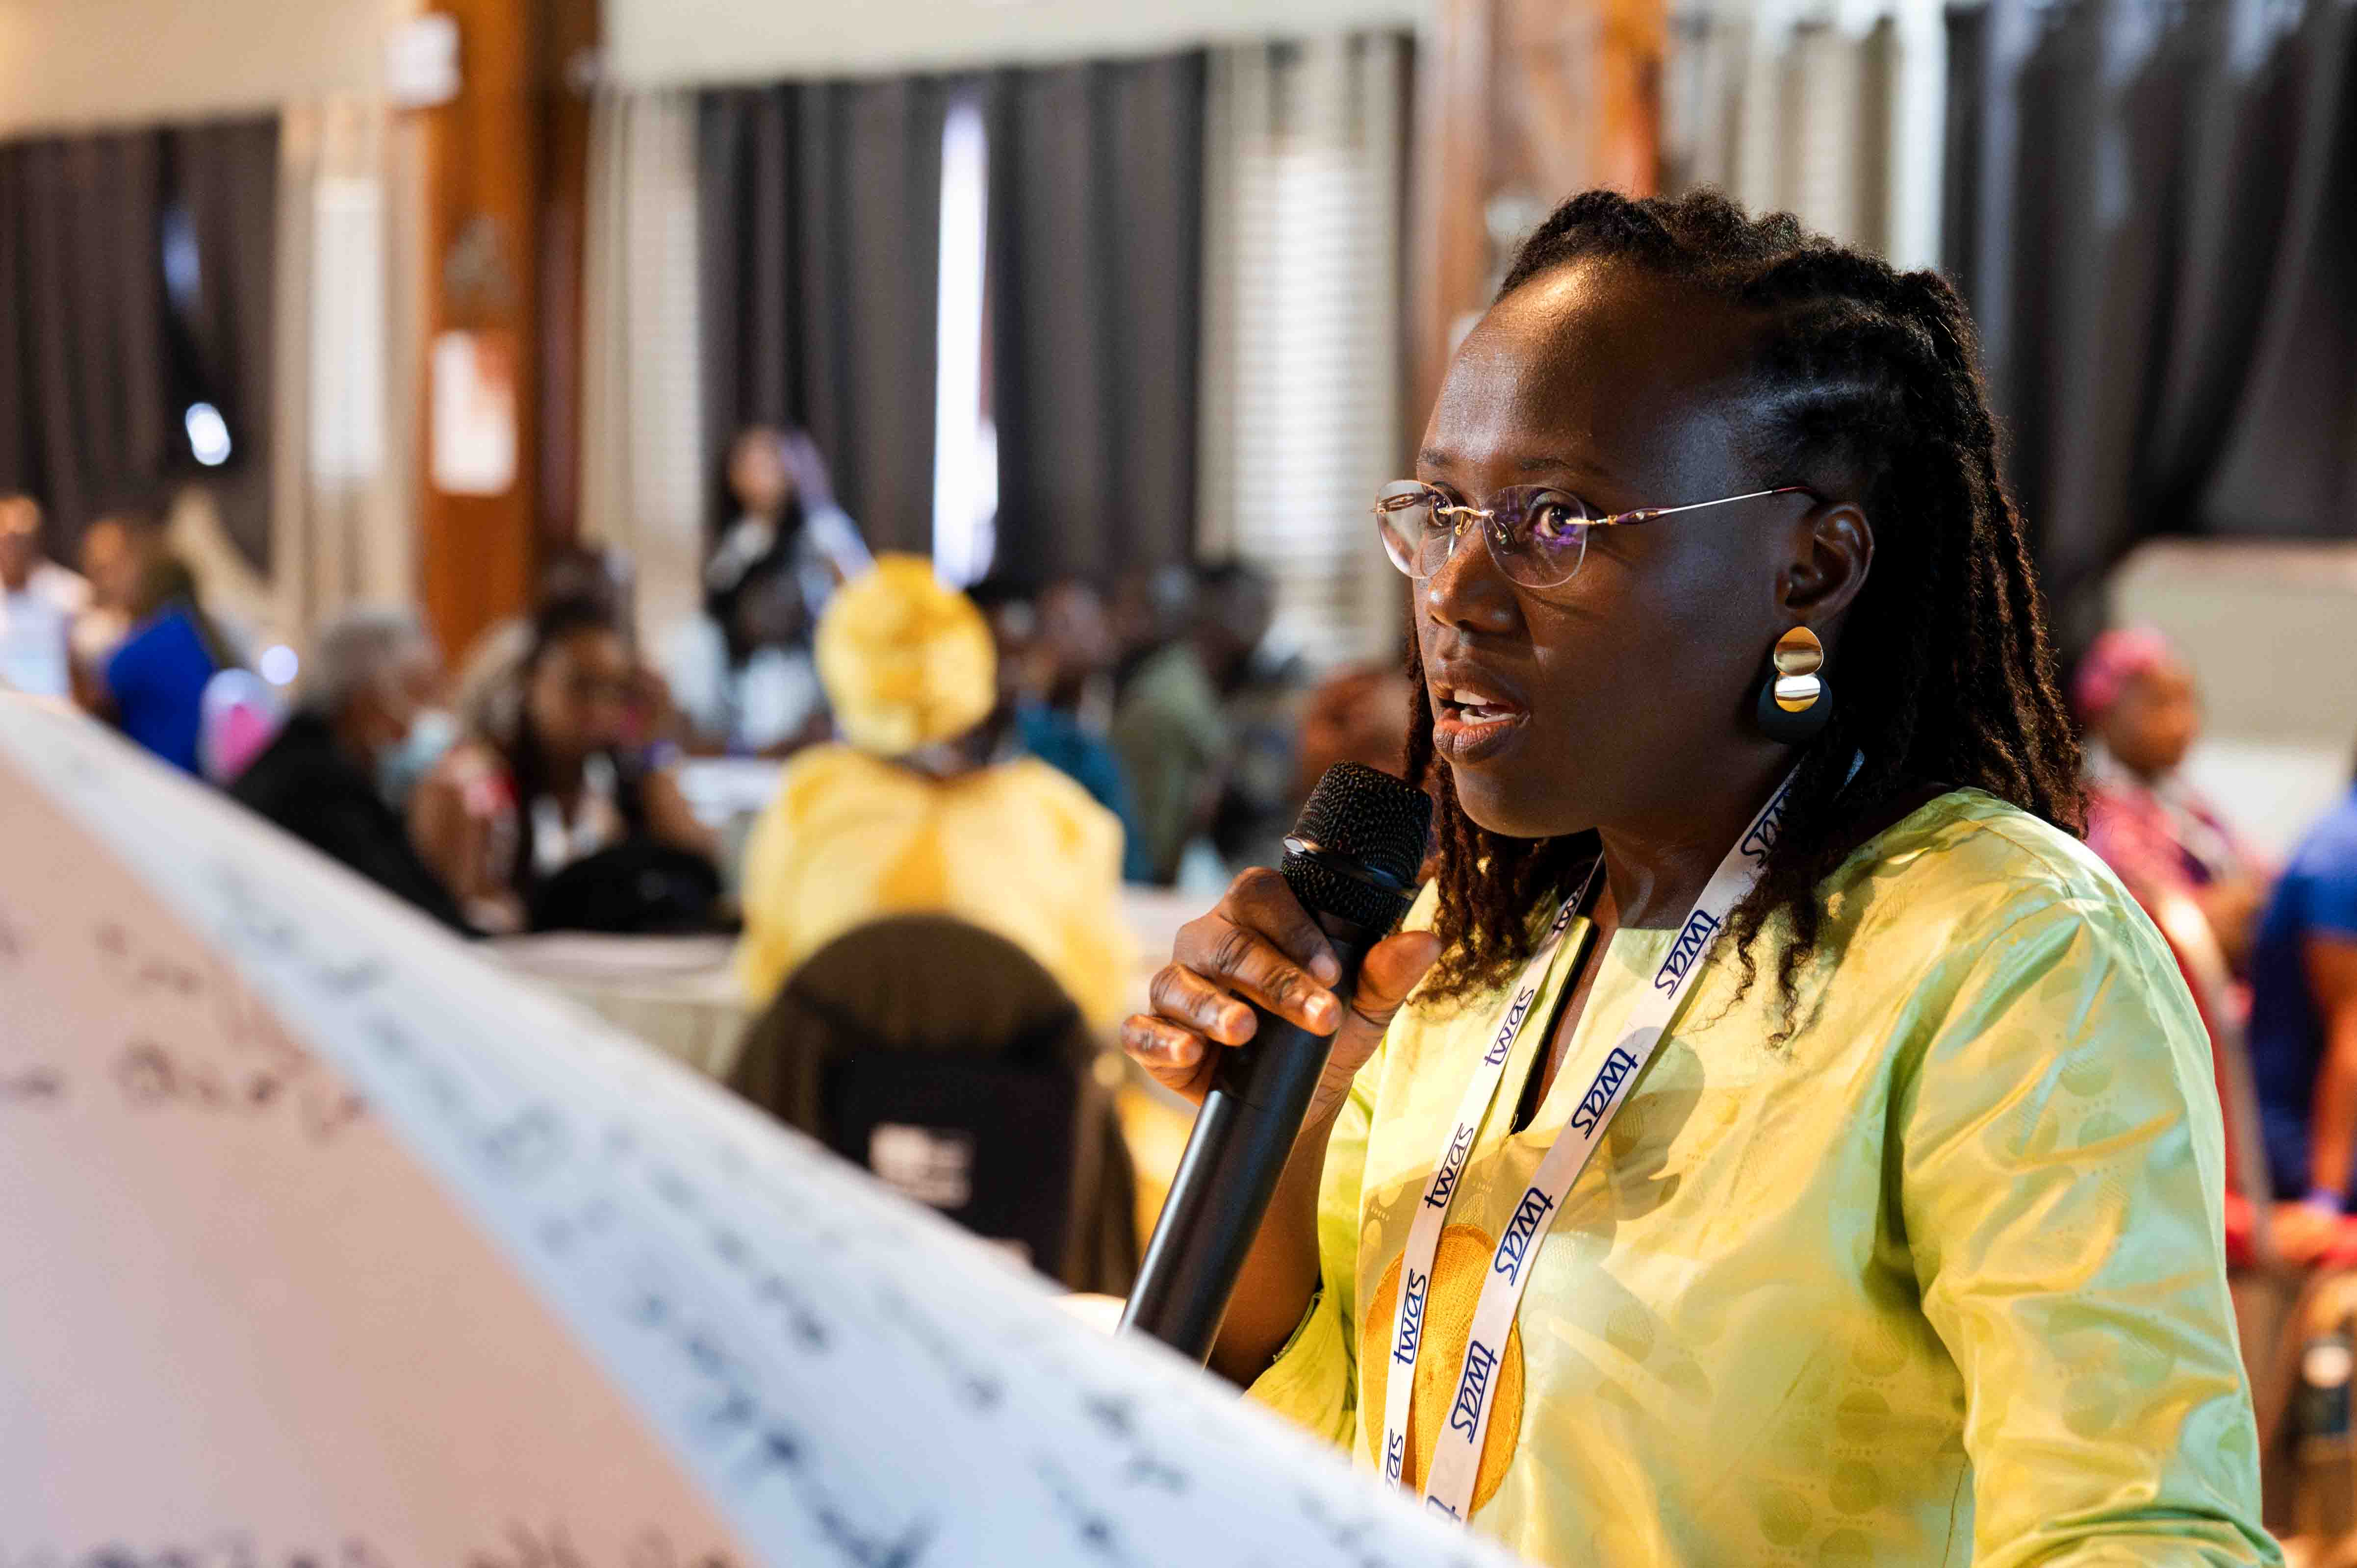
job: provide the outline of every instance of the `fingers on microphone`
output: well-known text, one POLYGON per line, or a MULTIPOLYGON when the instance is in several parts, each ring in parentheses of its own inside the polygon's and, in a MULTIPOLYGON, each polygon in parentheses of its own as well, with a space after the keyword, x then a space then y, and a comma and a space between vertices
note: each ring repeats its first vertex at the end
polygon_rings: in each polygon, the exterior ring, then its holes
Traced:
POLYGON ((1190 1071, 1200 1062, 1206 1043, 1189 1029, 1153 1016, 1138 1015, 1126 1019, 1121 1026, 1121 1041, 1125 1050, 1154 1072, 1173 1069, 1190 1071))
POLYGON ((1164 1018, 1178 1021, 1224 1045, 1236 1046, 1248 1041, 1257 1024, 1249 1007, 1183 965, 1170 964, 1158 971, 1149 987, 1149 1000, 1157 1014, 1164 1018))
POLYGON ((1338 1000, 1313 977, 1254 930, 1232 925, 1213 943, 1206 972, 1215 981, 1250 994, 1273 1012, 1315 1033, 1329 1033, 1340 1024, 1341 1014, 1338 1000))
POLYGON ((1238 923, 1256 929, 1292 961, 1306 966, 1318 983, 1329 986, 1340 980, 1340 966, 1325 934, 1293 893, 1279 872, 1265 867, 1242 872, 1232 885, 1229 898, 1239 917, 1238 923))

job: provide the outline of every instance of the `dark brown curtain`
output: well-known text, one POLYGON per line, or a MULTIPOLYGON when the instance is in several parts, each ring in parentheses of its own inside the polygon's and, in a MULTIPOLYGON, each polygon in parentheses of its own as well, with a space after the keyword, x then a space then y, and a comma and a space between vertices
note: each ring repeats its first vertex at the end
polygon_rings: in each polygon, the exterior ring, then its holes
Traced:
POLYGON ((805 427, 832 467, 838 499, 874 547, 931 553, 932 507, 941 155, 949 85, 934 78, 791 84, 707 91, 699 100, 699 212, 704 232, 702 296, 706 450, 716 477, 733 432, 751 423, 805 427))
MULTIPOLYGON (((2331 0, 2318 7, 2270 64, 2269 102, 2283 130, 2213 160, 2215 180, 2236 188, 2253 164, 2275 160, 2288 172, 2276 244, 2269 248, 2256 344, 2201 500, 2215 532, 2357 536, 2357 4, 2331 0)), ((2208 429, 2212 406, 2190 394, 2171 405, 2185 430, 2208 429)), ((2244 213, 2229 211, 2222 220, 2226 245, 2241 242, 2244 213)))
POLYGON ((159 229, 162 197, 162 140, 152 132, 43 139, 0 145, 0 487, 37 494, 47 505, 50 550, 65 553, 86 521, 127 484, 151 482, 165 474, 172 456, 159 229))
POLYGON ((203 474, 231 538, 259 567, 269 565, 274 295, 279 129, 275 117, 215 123, 168 130, 165 135, 169 180, 196 244, 198 268, 187 296, 174 298, 174 317, 182 336, 182 383, 189 393, 215 402, 229 423, 235 445, 230 463, 203 474))
POLYGON ((1003 71, 986 83, 991 177, 989 212, 994 408, 998 445, 998 571, 1035 580, 1070 573, 1098 577, 1189 556, 1194 536, 1205 58, 1190 55, 1003 71))
POLYGON ((1975 271, 1976 209, 1982 187, 1980 166, 1983 115, 1982 83, 1986 71, 1987 9, 1984 4, 1951 8, 1945 13, 1947 52, 1943 142, 1943 166, 1941 223, 1941 269, 1968 301, 1979 298, 1975 271))
POLYGON ((106 504, 200 474, 216 491, 229 532, 258 564, 266 564, 272 280, 277 134, 274 119, 38 139, 0 144, 0 489, 29 490, 47 504, 51 551, 69 555, 82 525, 106 504), (197 470, 182 431, 182 412, 197 397, 213 403, 230 422, 231 460, 218 470, 197 470), (177 209, 183 236, 178 293, 166 283, 167 216, 177 209))
POLYGON ((2083 646, 2101 623, 2104 575, 2139 538, 2164 532, 2357 535, 2357 7, 2348 0, 1993 0, 1976 15, 1953 16, 1947 209, 1951 269, 1967 292, 1982 330, 1992 391, 2008 429, 2007 475, 2027 512, 2067 647, 2083 646))

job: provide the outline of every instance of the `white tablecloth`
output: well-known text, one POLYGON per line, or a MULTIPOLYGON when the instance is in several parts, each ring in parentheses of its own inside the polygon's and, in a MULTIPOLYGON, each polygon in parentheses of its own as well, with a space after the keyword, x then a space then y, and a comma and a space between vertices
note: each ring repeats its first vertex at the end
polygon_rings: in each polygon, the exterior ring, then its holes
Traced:
POLYGON ((502 939, 489 944, 492 956, 516 972, 579 1003, 605 1020, 710 1076, 724 1079, 730 1070, 750 1014, 736 983, 731 959, 734 940, 718 937, 658 938, 555 933, 502 939))

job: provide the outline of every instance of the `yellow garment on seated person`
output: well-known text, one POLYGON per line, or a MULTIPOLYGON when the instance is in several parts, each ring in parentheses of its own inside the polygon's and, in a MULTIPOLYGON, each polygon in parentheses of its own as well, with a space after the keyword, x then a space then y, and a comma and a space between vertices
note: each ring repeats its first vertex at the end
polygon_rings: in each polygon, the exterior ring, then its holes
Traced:
MULTIPOLYGON (((1748 995, 1734 954, 1719 949, 1538 1249, 1520 1313, 1520 1408, 1492 1412, 1471 1526, 1538 1563, 1631 1568, 1742 1564, 2277 1563, 2260 1522, 2256 1438, 2224 1277, 2222 1137, 2205 1034, 2162 941, 2110 874, 2076 841, 1978 791, 1954 791, 1867 843, 1820 887, 1829 908, 1818 957, 1799 972, 1797 1029, 1784 1044, 1770 924, 1748 995)), ((1329 1146, 1318 1211, 1323 1291, 1253 1396, 1375 1465, 1383 1369, 1397 1258, 1501 1000, 1494 993, 1460 1007, 1409 1006, 1361 1075, 1329 1146)), ((1497 1235, 1668 949, 1669 930, 1621 930, 1609 944, 1564 1066, 1525 1133, 1510 1122, 1547 1027, 1524 1030, 1456 1194, 1448 1222, 1497 1235)), ((1435 1279, 1423 1354, 1461 1359, 1478 1283, 1435 1279)), ((1419 1369, 1409 1448, 1419 1471, 1451 1392, 1419 1369)), ((1533 1016, 1548 1020, 1586 932, 1564 941, 1533 1016)), ((1459 1248, 1458 1268, 1487 1269, 1486 1251, 1459 1248)))
POLYGON ((1122 835, 1119 822, 1065 775, 1035 759, 1020 759, 950 779, 936 779, 841 745, 801 753, 784 770, 777 798, 756 824, 747 846, 742 895, 746 929, 737 959, 741 983, 754 1005, 765 1005, 798 964, 835 937, 877 918, 918 912, 947 913, 1004 936, 1031 954, 1063 985, 1092 1025, 1107 1026, 1124 1012, 1132 949, 1119 902, 1122 835))

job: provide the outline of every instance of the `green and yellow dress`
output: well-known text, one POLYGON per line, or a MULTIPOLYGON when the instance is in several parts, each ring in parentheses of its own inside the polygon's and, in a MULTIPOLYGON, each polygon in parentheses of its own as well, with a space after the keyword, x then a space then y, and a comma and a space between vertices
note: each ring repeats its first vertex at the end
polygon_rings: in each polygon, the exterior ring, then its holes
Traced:
MULTIPOLYGON (((1740 963, 1721 948, 1544 1240, 1510 1344, 1476 1485, 1472 1526, 1537 1562, 1598 1568, 1732 1568, 1735 1564, 2277 1563, 2260 1522, 2255 1432, 2224 1279, 2222 1135, 2205 1034, 2162 940, 2110 874, 2075 841, 1980 791, 1943 795, 1860 848, 1822 887, 1829 911, 1820 958, 1802 970, 1789 1039, 1767 933, 1758 983, 1739 997, 1740 963)), ((1374 1465, 1400 1257, 1414 1212, 1500 1004, 1494 994, 1460 1006, 1411 1004, 1361 1075, 1330 1144, 1318 1208, 1323 1290, 1253 1396, 1374 1465)), ((1527 1130, 1512 1132, 1512 1106, 1550 1030, 1525 1029, 1457 1192, 1438 1253, 1411 1419, 1408 1480, 1419 1484, 1461 1362, 1472 1311, 1497 1235, 1674 935, 1626 929, 1612 938, 1564 1067, 1527 1130)), ((1560 947, 1534 1015, 1544 1022, 1587 943, 1578 929, 1560 947)))

